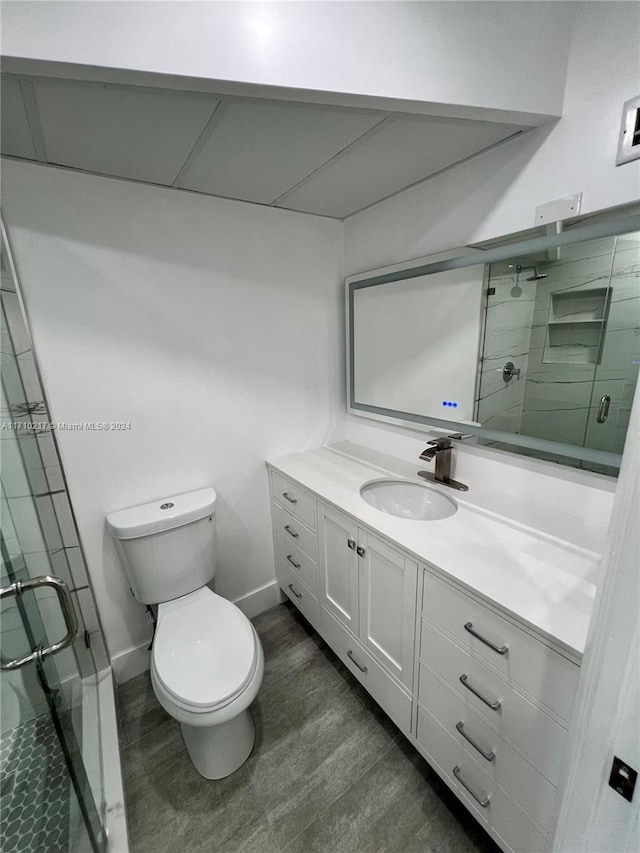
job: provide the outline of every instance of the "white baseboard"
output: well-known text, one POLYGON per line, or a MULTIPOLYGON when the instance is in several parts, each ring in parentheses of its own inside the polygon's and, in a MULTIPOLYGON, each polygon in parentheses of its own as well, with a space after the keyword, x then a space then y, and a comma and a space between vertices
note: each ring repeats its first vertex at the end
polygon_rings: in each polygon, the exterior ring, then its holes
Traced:
POLYGON ((248 618, 252 618, 269 609, 279 603, 278 588, 277 581, 274 580, 255 590, 232 601, 248 618))
POLYGON ((112 670, 116 683, 121 684, 133 678, 149 669, 150 665, 150 652, 148 651, 149 641, 147 640, 141 645, 127 649, 114 656, 111 661, 112 670))
POLYGON ((118 733, 113 678, 113 671, 107 668, 98 674, 98 699, 100 722, 99 727, 103 768, 103 793, 105 805, 105 826, 108 836, 108 849, 120 853, 129 853, 129 844, 126 817, 126 811, 120 757, 118 746, 118 733))
MULTIPOLYGON (((116 683, 121 684, 148 670, 150 665, 150 653, 147 648, 149 644, 146 640, 143 644, 123 651, 113 657, 111 663, 116 683)), ((276 605, 280 602, 277 581, 272 581, 259 588, 232 601, 248 618, 252 618, 276 605)))

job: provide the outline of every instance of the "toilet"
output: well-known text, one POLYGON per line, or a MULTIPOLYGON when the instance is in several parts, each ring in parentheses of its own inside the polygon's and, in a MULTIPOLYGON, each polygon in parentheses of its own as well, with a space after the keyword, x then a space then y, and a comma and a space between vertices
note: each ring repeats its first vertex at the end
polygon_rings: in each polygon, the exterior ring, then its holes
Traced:
POLYGON ((260 641, 250 621, 235 605, 213 592, 207 585, 214 578, 216 553, 216 493, 211 487, 110 513, 107 517, 107 527, 118 544, 133 595, 142 603, 158 605, 150 668, 152 686, 159 703, 180 725, 187 751, 197 771, 207 779, 222 779, 237 770, 249 757, 255 741, 255 729, 248 708, 260 689, 264 670, 264 658, 260 641))

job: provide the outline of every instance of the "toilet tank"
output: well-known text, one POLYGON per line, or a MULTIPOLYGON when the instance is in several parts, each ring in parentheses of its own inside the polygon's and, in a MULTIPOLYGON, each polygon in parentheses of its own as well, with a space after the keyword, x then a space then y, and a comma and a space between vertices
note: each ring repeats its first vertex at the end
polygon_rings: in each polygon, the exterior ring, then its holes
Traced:
POLYGON ((166 498, 107 514, 107 528, 117 541, 133 594, 141 603, 156 604, 178 598, 204 586, 213 579, 215 573, 216 505, 216 494, 212 487, 166 498))

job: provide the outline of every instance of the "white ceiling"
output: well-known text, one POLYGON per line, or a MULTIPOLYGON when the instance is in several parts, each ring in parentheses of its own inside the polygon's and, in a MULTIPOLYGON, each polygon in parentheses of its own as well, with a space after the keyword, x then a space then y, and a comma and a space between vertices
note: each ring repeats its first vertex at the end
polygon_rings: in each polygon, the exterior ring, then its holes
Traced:
POLYGON ((7 76, 2 80, 2 154, 110 175, 342 219, 528 128, 495 122, 450 119, 345 108, 109 84, 7 76))

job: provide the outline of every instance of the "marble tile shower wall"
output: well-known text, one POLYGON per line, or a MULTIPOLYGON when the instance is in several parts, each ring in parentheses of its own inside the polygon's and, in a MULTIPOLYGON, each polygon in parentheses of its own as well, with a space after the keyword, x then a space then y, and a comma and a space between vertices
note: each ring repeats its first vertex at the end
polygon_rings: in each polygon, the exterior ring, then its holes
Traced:
POLYGON ((521 433, 619 453, 623 448, 637 376, 640 338, 640 237, 635 234, 563 248, 561 258, 556 262, 542 265, 547 278, 537 282, 536 294, 521 422, 521 433), (597 424, 595 420, 597 403, 604 394, 612 398, 606 424, 597 424))
POLYGON ((495 288, 495 293, 490 299, 487 307, 482 368, 478 405, 479 419, 486 428, 515 433, 520 432, 522 412, 529 357, 530 335, 535 303, 535 283, 518 283, 516 274, 511 272, 491 277, 490 285, 495 288), (516 368, 520 370, 520 376, 505 383, 501 372, 507 361, 513 362, 516 368))
MULTIPOLYGON (((2 544, 0 583, 4 586, 12 581, 45 574, 60 576, 70 587, 79 617, 80 631, 96 632, 94 650, 103 657, 99 625, 54 439, 48 427, 26 428, 27 424, 50 421, 13 279, 4 269, 2 275, 2 327, 0 331, 2 380, 0 404, 0 451, 2 458, 0 509, 2 544)), ((29 666, 20 670, 3 674, 1 729, 5 731, 24 721, 24 698, 34 715, 44 710, 43 695, 29 666)), ((37 602, 30 610, 38 624, 33 626, 37 641, 49 643, 57 640, 67 632, 54 590, 41 590, 31 594, 37 602)), ((1 625, 3 657, 12 657, 29 653, 27 636, 14 598, 3 601, 1 625)), ((60 682, 91 673, 91 660, 78 655, 76 660, 63 654, 54 659, 60 682)))
POLYGON ((640 234, 631 234, 563 248, 559 260, 537 264, 547 278, 527 283, 525 274, 502 273, 491 276, 490 285, 496 289, 487 306, 483 360, 478 406, 479 419, 486 427, 581 445, 622 454, 640 362, 640 234), (603 395, 611 396, 609 415, 604 425, 595 423, 596 406, 603 395), (506 384, 500 372, 506 361, 512 361, 521 373, 506 384))

